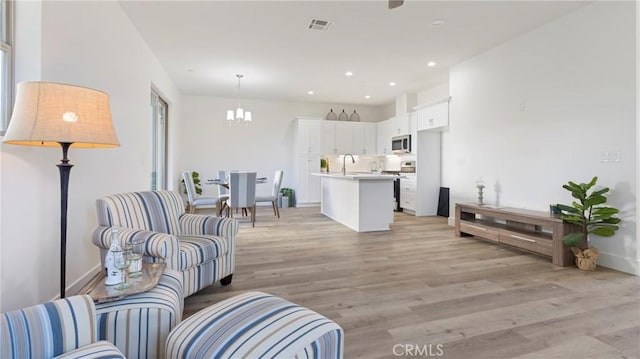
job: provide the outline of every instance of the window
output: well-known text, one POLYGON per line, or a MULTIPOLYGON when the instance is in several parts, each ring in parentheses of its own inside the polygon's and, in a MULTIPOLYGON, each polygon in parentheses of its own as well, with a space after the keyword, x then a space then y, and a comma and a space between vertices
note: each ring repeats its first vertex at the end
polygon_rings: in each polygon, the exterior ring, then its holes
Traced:
POLYGON ((9 122, 13 97, 13 57, 12 53, 13 35, 13 2, 8 0, 1 0, 0 5, 0 134, 4 134, 9 122))

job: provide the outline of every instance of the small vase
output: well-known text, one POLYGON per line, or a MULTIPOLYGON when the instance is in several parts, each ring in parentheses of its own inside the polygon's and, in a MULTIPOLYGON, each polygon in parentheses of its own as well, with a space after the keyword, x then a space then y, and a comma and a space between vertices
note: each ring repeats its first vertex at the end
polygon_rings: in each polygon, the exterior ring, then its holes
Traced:
POLYGON ((355 109, 351 115, 350 114, 349 120, 351 121, 358 122, 360 121, 360 117, 359 114, 356 113, 356 111, 355 109))
POLYGON ((338 121, 348 121, 349 119, 349 117, 343 109, 341 113, 340 113, 338 117, 338 121))
POLYGON ((329 113, 326 116, 326 120, 332 121, 336 121, 338 118, 337 114, 331 109, 329 113))

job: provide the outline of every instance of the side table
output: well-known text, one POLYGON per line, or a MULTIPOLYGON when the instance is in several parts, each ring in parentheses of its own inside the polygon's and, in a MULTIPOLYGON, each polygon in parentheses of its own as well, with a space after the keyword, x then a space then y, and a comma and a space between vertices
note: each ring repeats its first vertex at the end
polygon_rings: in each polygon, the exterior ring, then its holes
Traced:
POLYGON ((120 300, 128 296, 139 293, 148 291, 157 285, 166 267, 166 263, 143 263, 141 276, 135 277, 129 277, 128 281, 129 287, 121 290, 115 289, 115 286, 106 286, 104 274, 101 274, 101 278, 94 281, 88 286, 83 289, 83 294, 87 294, 91 296, 95 303, 102 303, 120 300))

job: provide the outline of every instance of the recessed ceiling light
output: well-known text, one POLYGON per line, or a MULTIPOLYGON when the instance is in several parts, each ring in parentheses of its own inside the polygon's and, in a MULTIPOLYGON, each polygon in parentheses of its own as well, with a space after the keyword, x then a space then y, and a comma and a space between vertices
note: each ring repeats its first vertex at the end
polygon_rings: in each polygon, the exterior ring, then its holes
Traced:
POLYGON ((436 62, 432 61, 431 61, 429 62, 428 62, 427 66, 432 67, 436 65, 436 62))
POLYGON ((364 97, 365 99, 369 99, 372 97, 369 95, 365 95, 364 97))
POLYGON ((432 26, 436 27, 441 26, 445 24, 445 20, 443 19, 436 19, 432 21, 432 26))
POLYGON ((391 82, 390 81, 389 86, 392 86, 390 87, 396 86, 396 83, 395 82, 391 82))
POLYGON ((309 96, 310 95, 314 95, 314 91, 311 90, 307 92, 309 96))
POLYGON ((347 77, 353 76, 353 72, 349 71, 348 70, 345 74, 345 76, 349 76, 347 77))

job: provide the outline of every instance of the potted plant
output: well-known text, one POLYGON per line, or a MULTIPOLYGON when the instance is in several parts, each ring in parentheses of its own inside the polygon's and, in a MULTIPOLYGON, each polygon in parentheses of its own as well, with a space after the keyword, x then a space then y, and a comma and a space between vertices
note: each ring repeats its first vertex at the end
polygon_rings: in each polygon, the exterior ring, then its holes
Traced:
POLYGON ((328 172, 327 160, 325 158, 321 158, 320 160, 320 164, 321 172, 328 172))
POLYGON ((593 189, 596 184, 598 178, 594 176, 590 182, 577 184, 570 181, 562 187, 569 191, 576 200, 570 205, 560 204, 556 205, 560 213, 560 218, 567 222, 574 224, 579 228, 581 232, 571 232, 563 237, 563 244, 571 248, 576 257, 576 265, 582 270, 594 270, 599 252, 597 248, 588 246, 588 238, 589 234, 605 237, 612 237, 619 228, 620 219, 615 216, 620 212, 616 208, 605 206, 607 199, 605 195, 610 189, 606 187, 597 190, 593 189))

